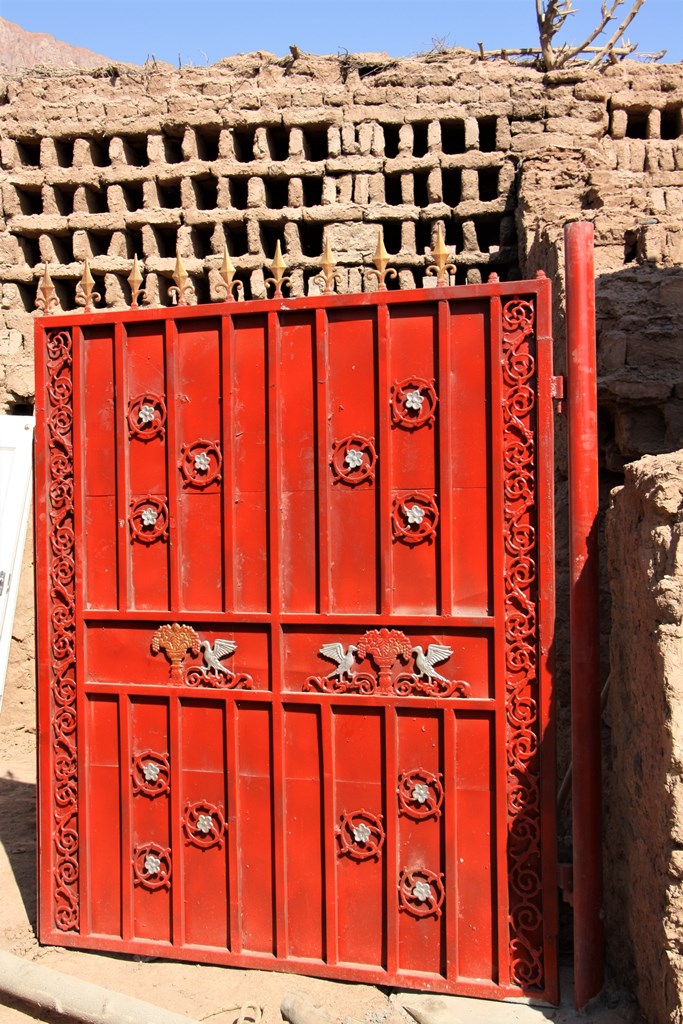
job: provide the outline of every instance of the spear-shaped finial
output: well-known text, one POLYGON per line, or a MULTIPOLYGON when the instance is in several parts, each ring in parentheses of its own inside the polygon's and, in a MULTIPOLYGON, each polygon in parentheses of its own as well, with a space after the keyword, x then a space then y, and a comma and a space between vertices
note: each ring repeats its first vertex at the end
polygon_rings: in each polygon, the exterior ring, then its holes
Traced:
POLYGON ((182 261, 179 250, 177 250, 175 267, 172 277, 176 285, 169 288, 169 294, 173 304, 184 305, 188 304, 186 296, 191 297, 195 295, 195 290, 182 261))
POLYGON ((44 268, 44 272, 38 285, 35 306, 44 316, 50 315, 53 310, 59 305, 58 301, 56 297, 56 291, 49 272, 47 262, 44 268))
POLYGON ((272 284, 274 291, 274 297, 282 297, 282 285, 286 283, 291 286, 291 278, 285 275, 286 265, 283 258, 280 241, 278 240, 276 246, 276 251, 273 261, 269 267, 273 276, 265 281, 266 288, 272 284))
POLYGON ((335 282, 341 281, 341 276, 336 269, 336 263, 331 248, 329 238, 326 234, 326 239, 321 261, 322 272, 314 277, 313 281, 319 285, 325 293, 333 293, 335 289, 335 282))
POLYGON ((219 272, 222 282, 218 287, 221 291, 225 290, 225 299, 228 301, 233 301, 235 297, 232 292, 243 293, 244 290, 242 282, 238 280, 234 280, 236 269, 229 254, 227 244, 224 242, 223 251, 223 259, 219 272))
POLYGON ((396 278, 397 274, 396 270, 388 267, 390 257, 386 249, 384 241, 383 229, 380 225, 377 247, 373 259, 376 269, 370 267, 366 272, 368 276, 376 277, 378 290, 387 290, 386 278, 396 278))
POLYGON ((127 279, 131 290, 131 308, 135 309, 139 308, 139 302, 147 299, 147 292, 142 288, 143 280, 141 269, 137 254, 134 254, 133 266, 130 274, 127 279))
POLYGON ((94 290, 95 282, 90 269, 89 261, 86 257, 83 272, 80 280, 76 288, 76 303, 83 307, 83 312, 92 312, 94 303, 100 301, 102 295, 94 290))
POLYGON ((437 227, 437 239, 431 253, 435 265, 431 265, 426 269, 426 274, 431 275, 436 275, 437 279, 437 286, 444 286, 448 284, 447 278, 447 274, 455 273, 456 269, 455 265, 448 262, 450 255, 445 243, 443 227, 440 222, 437 227))

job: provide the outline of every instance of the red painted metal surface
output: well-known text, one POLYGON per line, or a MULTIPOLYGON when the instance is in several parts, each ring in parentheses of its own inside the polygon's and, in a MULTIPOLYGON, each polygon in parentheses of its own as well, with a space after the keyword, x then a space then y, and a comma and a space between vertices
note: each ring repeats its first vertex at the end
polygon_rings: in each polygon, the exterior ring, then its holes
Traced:
POLYGON ((40 936, 43 942, 279 970, 498 998, 526 993, 557 999, 554 749, 550 662, 553 636, 552 451, 550 285, 540 280, 509 284, 55 317, 37 322, 38 421, 36 492, 40 765, 40 936))
POLYGON ((601 991, 604 979, 601 799, 601 783, 598 526, 599 493, 597 443, 597 391, 593 249, 593 224, 575 222, 565 227, 567 319, 568 413, 570 527, 570 588, 571 670, 573 771, 572 778, 574 945, 574 977, 576 1006, 580 1008, 601 991))

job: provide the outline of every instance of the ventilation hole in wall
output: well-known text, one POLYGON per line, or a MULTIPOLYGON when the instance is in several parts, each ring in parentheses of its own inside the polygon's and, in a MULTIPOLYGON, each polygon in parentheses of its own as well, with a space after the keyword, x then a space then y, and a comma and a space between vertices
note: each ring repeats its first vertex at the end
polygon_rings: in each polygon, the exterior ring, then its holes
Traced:
POLYGON ((457 266, 456 270, 455 279, 455 285, 463 285, 467 283, 467 274, 470 268, 466 266, 457 266))
POLYGON ((212 244, 212 238, 214 229, 213 226, 196 226, 191 229, 191 240, 195 257, 202 259, 213 254, 212 244))
POLYGON ((191 277, 191 281, 194 287, 196 297, 198 304, 207 304, 211 301, 210 294, 210 288, 208 278, 205 274, 197 277, 193 276, 191 277))
POLYGON ((172 278, 157 273, 157 279, 159 294, 159 300, 162 305, 167 306, 172 306, 177 304, 170 292, 171 288, 175 287, 175 283, 172 278))
POLYGON ((461 253, 464 249, 464 240, 462 224, 461 220, 454 218, 450 218, 445 221, 445 244, 453 247, 456 254, 461 253))
POLYGON ((628 263, 635 262, 637 258, 638 248, 638 231, 626 231, 624 237, 624 264, 628 263))
POLYGON ((91 252, 93 257, 103 256, 108 254, 112 236, 111 232, 88 231, 87 236, 91 252))
POLYGON ((444 154, 457 154, 464 153, 466 149, 465 140, 465 126, 463 120, 449 120, 441 122, 441 149, 444 154))
POLYGON ((387 251, 391 254, 396 254, 400 252, 401 248, 401 221, 389 221, 383 223, 384 240, 387 251))
POLYGON ((50 234, 53 245, 56 260, 61 264, 68 264, 74 261, 73 244, 73 238, 71 234, 61 235, 50 234))
POLYGON ((444 169, 442 172, 442 188, 443 202, 451 207, 455 207, 461 201, 461 174, 460 170, 454 169, 444 169))
POLYGON ((8 414, 16 416, 32 416, 34 413, 34 406, 32 403, 24 402, 11 402, 8 409, 8 414))
POLYGON ((128 259, 132 259, 136 254, 141 261, 143 257, 143 242, 142 231, 129 228, 125 232, 126 254, 128 259))
POLYGON ((495 151, 496 147, 496 117, 485 117, 478 119, 479 131, 479 150, 483 152, 488 152, 495 151))
POLYGON ((480 252, 490 252, 491 248, 496 248, 500 247, 501 219, 498 215, 491 217, 483 217, 477 218, 474 222, 478 248, 480 252))
POLYGON ((108 140, 102 140, 90 139, 89 142, 91 161, 94 166, 104 167, 110 165, 109 150, 109 145, 108 140))
POLYGON ((106 191, 85 186, 84 193, 85 191, 86 208, 89 213, 100 213, 107 212, 107 202, 106 191))
POLYGON ((627 116, 626 137, 636 139, 646 139, 648 135, 647 128, 649 110, 636 109, 627 111, 627 116))
POLYGON ((316 269, 312 269, 303 272, 303 286, 301 294, 305 296, 312 294, 317 294, 324 289, 322 289, 319 282, 314 283, 314 278, 320 274, 320 270, 316 269))
POLYGON ((413 130, 413 157, 423 157, 428 151, 428 122, 418 122, 412 124, 413 130))
POLYGON ((320 161, 325 160, 328 156, 328 131, 326 126, 321 126, 316 128, 310 127, 303 130, 303 145, 305 158, 312 161, 320 161))
POLYGON ((426 207, 429 203, 428 191, 427 187, 429 172, 427 171, 421 173, 417 172, 413 174, 414 190, 414 204, 420 207, 426 207))
POLYGON ((402 198, 402 176, 398 174, 385 175, 384 181, 385 193, 385 202, 390 205, 401 205, 403 201, 402 198))
POLYGON ((26 215, 40 215, 43 211, 43 205, 41 189, 39 187, 35 188, 20 188, 15 185, 15 190, 19 205, 21 214, 26 215))
POLYGON ((17 289, 18 295, 18 307, 22 307, 27 312, 33 312, 36 308, 35 303, 37 292, 37 282, 32 285, 21 282, 14 282, 17 289))
POLYGON ((143 187, 142 183, 134 182, 130 182, 121 186, 126 207, 130 211, 136 211, 142 209, 144 201, 143 194, 143 187))
POLYGON ((29 267, 34 267, 41 262, 41 257, 38 237, 24 236, 17 235, 16 237, 24 260, 29 267))
POLYGON ((154 226, 153 231, 157 247, 158 254, 160 258, 174 258, 176 255, 177 241, 177 229, 159 226, 154 226))
POLYGON ((54 142, 57 162, 60 167, 70 167, 73 165, 74 143, 74 139, 56 139, 54 142))
POLYGON ((272 260, 274 257, 278 240, 279 240, 282 246, 283 238, 283 232, 282 225, 278 224, 268 224, 262 223, 260 226, 260 233, 262 249, 264 254, 268 260, 272 260))
POLYGON ((239 129, 235 128, 233 131, 233 141, 235 156, 238 161, 243 162, 251 162, 254 158, 254 138, 255 134, 253 129, 239 129))
POLYGON ((426 249, 431 250, 432 244, 432 234, 433 222, 426 220, 418 220, 415 225, 415 244, 416 254, 420 256, 424 255, 426 249))
POLYGON ((246 271, 237 271, 233 280, 242 282, 243 290, 242 295, 245 300, 250 300, 252 297, 250 279, 250 274, 246 271))
POLYGON ((149 159, 147 151, 147 140, 146 136, 128 136, 122 138, 124 156, 127 164, 131 166, 142 167, 149 165, 149 159))
POLYGON ((267 139, 270 155, 273 160, 279 161, 286 160, 289 154, 289 132, 287 129, 276 127, 267 128, 267 139))
POLYGON ((53 188, 55 203, 59 213, 63 216, 67 216, 73 213, 74 207, 75 186, 59 186, 55 185, 53 188))
POLYGON ((479 199, 482 201, 491 201, 498 198, 499 175, 499 168, 480 168, 478 171, 478 185, 479 199))
POLYGON ((163 183, 157 182, 157 188, 159 207, 167 209, 176 209, 181 207, 181 193, 180 182, 169 182, 163 183))
POLYGON ((182 139, 166 131, 162 133, 164 156, 167 163, 181 163, 183 160, 182 139))
POLYGON ((205 126, 196 129, 197 152, 199 159, 206 161, 215 161, 219 156, 220 128, 213 126, 205 126))
POLYGON ((307 207, 320 205, 322 203, 323 183, 323 179, 318 177, 304 177, 302 180, 303 204, 307 207))
POLYGON ((239 257, 248 253, 248 237, 246 225, 242 223, 224 224, 224 235, 229 254, 232 256, 239 257))
MULTIPOLYGON (((390 291, 395 290, 400 290, 401 286, 398 271, 395 277, 390 276, 385 279, 386 288, 390 291)), ((376 281, 376 279, 372 282, 376 281)))
POLYGON ((665 107, 661 113, 661 122, 660 137, 665 140, 670 140, 677 139, 681 133, 682 112, 683 108, 679 107, 665 107))
POLYGON ((288 178, 264 178, 263 181, 265 193, 265 203, 268 208, 277 209, 282 209, 288 205, 288 178))
POLYGON ((212 176, 208 176, 203 178, 198 178, 192 179, 192 184, 195 196, 196 205, 198 209, 203 210, 215 209, 218 204, 218 181, 212 176))
POLYGON ((232 178, 229 185, 230 199, 231 206, 236 209, 246 209, 248 200, 248 178, 232 178))
POLYGON ((302 254, 307 257, 319 258, 322 252, 323 246, 323 225, 317 223, 313 224, 303 222, 299 224, 299 234, 302 254))
MULTIPOLYGON (((55 289, 55 294, 61 308, 64 311, 72 310, 76 308, 75 299, 75 286, 70 282, 58 281, 53 278, 53 282, 55 289)), ((103 294, 96 284, 95 289, 103 294)))
POLYGON ((40 166, 40 142, 18 141, 16 143, 19 160, 23 166, 31 166, 36 167, 40 166))
POLYGON ((399 147, 399 125, 382 125, 384 137, 384 153, 386 158, 393 158, 398 155, 399 147))

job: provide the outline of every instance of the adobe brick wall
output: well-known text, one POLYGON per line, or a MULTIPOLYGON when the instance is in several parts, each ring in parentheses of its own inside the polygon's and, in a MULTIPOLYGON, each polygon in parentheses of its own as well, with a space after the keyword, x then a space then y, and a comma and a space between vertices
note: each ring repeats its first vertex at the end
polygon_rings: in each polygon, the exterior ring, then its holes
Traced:
MULTIPOLYGON (((221 249, 226 240, 248 297, 264 295, 264 267, 282 238, 294 295, 312 292, 325 238, 329 239, 341 268, 340 292, 359 292, 382 225, 400 288, 429 285, 425 272, 438 224, 443 224, 448 245, 455 248, 456 283, 478 282, 494 271, 504 280, 534 275, 541 268, 554 280, 557 372, 564 370, 563 226, 566 219, 587 218, 595 223, 601 457, 605 498, 632 458, 683 449, 683 65, 643 65, 628 61, 599 72, 576 69, 548 74, 498 61, 484 64, 465 53, 429 59, 392 59, 383 54, 278 59, 266 52, 225 59, 212 67, 176 69, 157 64, 92 71, 42 71, 0 79, 0 411, 24 411, 33 402, 32 311, 38 279, 47 261, 63 308, 70 310, 85 256, 108 306, 126 304, 133 254, 143 258, 149 300, 167 305, 177 244, 202 302, 216 299, 221 249)), ((560 768, 567 764, 566 466, 563 421, 557 418, 560 768)), ((31 593, 24 589, 11 668, 14 680, 32 689, 31 593)), ((607 667, 609 634, 609 590, 605 571, 602 629, 607 667)))

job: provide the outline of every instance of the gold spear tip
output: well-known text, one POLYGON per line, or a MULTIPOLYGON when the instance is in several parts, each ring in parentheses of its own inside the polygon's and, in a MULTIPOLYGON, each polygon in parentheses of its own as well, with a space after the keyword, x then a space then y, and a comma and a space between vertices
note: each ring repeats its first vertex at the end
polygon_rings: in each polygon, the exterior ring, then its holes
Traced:
POLYGON ((432 256, 435 262, 440 266, 445 264, 450 255, 446 246, 444 237, 443 226, 442 224, 438 224, 437 229, 437 239, 432 251, 432 256))
POLYGON ((140 265, 137 254, 134 254, 133 266, 130 274, 127 279, 133 293, 138 291, 143 280, 140 265))
POLYGON ((186 271, 179 252, 177 250, 174 272, 172 277, 178 288, 182 291, 185 283, 188 279, 188 275, 186 271))
POLYGON ((86 293, 94 286, 95 282, 91 272, 88 258, 86 258, 84 262, 84 267, 80 283, 86 293))
POLYGON ((275 276, 283 273, 286 267, 283 257, 280 240, 278 239, 276 246, 275 256, 271 265, 270 268, 275 276))
POLYGON ((383 227, 380 226, 377 247, 373 259, 374 264, 381 273, 386 269, 390 258, 385 246, 383 231, 383 227))
POLYGON ((227 245, 224 241, 223 252, 223 258, 220 270, 221 277, 226 281, 231 280, 236 271, 236 268, 232 262, 227 245))

